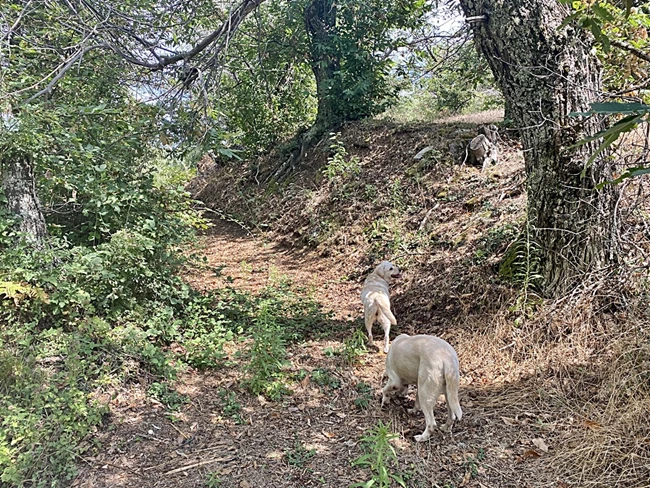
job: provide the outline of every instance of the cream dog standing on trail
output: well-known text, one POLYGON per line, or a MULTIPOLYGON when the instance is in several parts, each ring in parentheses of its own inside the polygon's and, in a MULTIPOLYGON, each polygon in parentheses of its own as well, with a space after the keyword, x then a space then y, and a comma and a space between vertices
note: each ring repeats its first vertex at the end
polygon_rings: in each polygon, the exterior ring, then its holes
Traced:
POLYGON ((365 324, 367 331, 370 345, 374 345, 372 333, 372 326, 376 320, 380 323, 385 333, 384 344, 384 352, 388 352, 389 346, 389 335, 391 324, 396 325, 396 320, 390 308, 389 287, 393 279, 401 278, 400 269, 389 261, 382 261, 366 279, 361 294, 361 298, 364 308, 365 324))
POLYGON ((396 337, 386 358, 386 370, 385 374, 388 378, 388 383, 383 387, 382 408, 391 392, 396 391, 400 394, 404 394, 409 384, 417 384, 417 393, 414 409, 408 411, 413 413, 421 408, 425 416, 426 426, 423 433, 415 436, 415 440, 419 442, 427 441, 430 437, 436 424, 434 416, 434 408, 441 393, 445 395, 447 406, 448 418, 446 424, 440 429, 450 433, 454 420, 462 420, 462 411, 458 400, 459 377, 459 363, 457 355, 452 346, 442 339, 428 335, 420 335, 410 336, 405 333, 396 337))

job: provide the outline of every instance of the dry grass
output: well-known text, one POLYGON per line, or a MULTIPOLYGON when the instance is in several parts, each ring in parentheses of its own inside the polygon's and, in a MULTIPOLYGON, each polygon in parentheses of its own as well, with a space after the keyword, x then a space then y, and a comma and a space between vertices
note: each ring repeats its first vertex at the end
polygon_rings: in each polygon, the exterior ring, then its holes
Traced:
MULTIPOLYGON (((497 315, 468 318, 466 326, 454 338, 463 361, 465 385, 487 382, 492 389, 501 384, 511 393, 507 396, 497 395, 486 405, 495 410, 516 405, 530 412, 546 426, 545 439, 551 450, 547 461, 551 477, 574 486, 609 487, 613 486, 640 487, 650 485, 650 426, 646 420, 650 405, 650 345, 647 327, 642 319, 645 315, 645 298, 629 299, 623 312, 604 313, 598 287, 585 287, 570 296, 553 302, 541 302, 529 319, 517 321, 518 317, 501 310, 497 315)), ((607 297, 618 294, 607 287, 607 297)))

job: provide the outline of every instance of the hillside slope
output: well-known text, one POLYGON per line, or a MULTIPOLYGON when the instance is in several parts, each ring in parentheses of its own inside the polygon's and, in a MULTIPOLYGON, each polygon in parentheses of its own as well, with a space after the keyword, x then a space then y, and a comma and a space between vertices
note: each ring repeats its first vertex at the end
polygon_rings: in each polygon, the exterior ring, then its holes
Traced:
POLYGON ((257 183, 259 175, 269 173, 268 166, 277 163, 273 155, 249 172, 242 172, 238 165, 218 166, 195 195, 209 206, 260 231, 269 231, 273 238, 292 248, 303 247, 314 250, 323 258, 334 258, 343 278, 359 283, 378 261, 389 258, 409 271, 397 293, 408 309, 403 311, 417 327, 430 327, 468 302, 462 296, 482 288, 481 292, 510 293, 498 282, 495 267, 508 246, 520 232, 525 208, 523 161, 516 141, 503 139, 501 145, 501 163, 485 171, 462 164, 466 142, 476 135, 477 124, 465 122, 404 126, 373 122, 352 124, 315 149, 292 179, 281 188, 257 183), (413 159, 417 153, 426 147, 433 148, 420 159, 413 159), (486 278, 494 283, 494 290, 484 288, 486 278), (435 282, 427 282, 426 276, 435 277, 435 282))

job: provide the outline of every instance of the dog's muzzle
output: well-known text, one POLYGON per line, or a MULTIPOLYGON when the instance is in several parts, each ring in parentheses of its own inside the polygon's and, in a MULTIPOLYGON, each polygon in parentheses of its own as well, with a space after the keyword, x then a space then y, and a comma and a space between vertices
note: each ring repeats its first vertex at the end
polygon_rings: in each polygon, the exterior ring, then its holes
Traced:
POLYGON ((401 273, 397 273, 399 274, 390 274, 391 278, 396 279, 400 279, 402 277, 401 273))

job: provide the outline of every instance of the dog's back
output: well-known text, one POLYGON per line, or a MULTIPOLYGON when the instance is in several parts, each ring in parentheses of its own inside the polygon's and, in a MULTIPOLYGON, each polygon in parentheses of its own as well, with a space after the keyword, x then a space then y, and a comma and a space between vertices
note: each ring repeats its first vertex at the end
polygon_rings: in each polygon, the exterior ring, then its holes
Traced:
POLYGON ((386 359, 386 371, 389 376, 394 375, 400 378, 402 384, 417 384, 419 389, 423 382, 432 380, 440 384, 443 389, 447 402, 456 420, 460 420, 462 416, 462 410, 459 403, 458 394, 460 374, 458 357, 452 346, 441 338, 428 335, 420 335, 410 336, 405 333, 395 338, 386 359))
POLYGON ((374 299, 378 295, 389 295, 389 284, 374 271, 368 275, 364 282, 361 294, 361 298, 362 302, 366 302, 369 299, 374 299))
POLYGON ((390 311, 390 306, 389 289, 388 285, 384 280, 377 276, 370 275, 366 280, 361 295, 361 300, 364 306, 364 313, 382 313, 392 320, 392 314, 390 311))
POLYGON ((385 332, 384 342, 384 352, 388 352, 389 336, 390 326, 397 323, 396 319, 392 312, 390 307, 389 282, 378 273, 378 266, 366 279, 361 294, 361 298, 364 308, 364 319, 369 339, 370 344, 373 345, 372 334, 372 326, 377 320, 381 325, 385 332))

